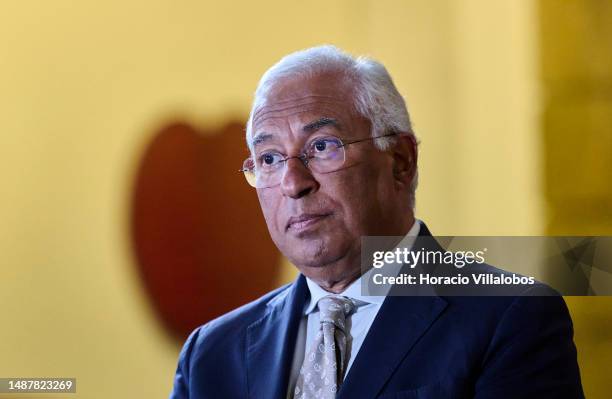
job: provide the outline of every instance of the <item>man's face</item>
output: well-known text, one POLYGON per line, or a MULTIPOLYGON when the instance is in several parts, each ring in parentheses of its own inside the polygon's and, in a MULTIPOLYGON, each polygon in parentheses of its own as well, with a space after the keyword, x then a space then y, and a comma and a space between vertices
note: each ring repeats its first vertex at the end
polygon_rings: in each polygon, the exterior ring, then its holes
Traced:
MULTIPOLYGON (((389 153, 376 149, 372 140, 345 146, 346 160, 340 169, 329 173, 313 173, 297 158, 286 162, 280 183, 276 186, 257 189, 259 200, 271 237, 281 252, 307 276, 315 272, 320 274, 325 266, 330 266, 330 273, 339 278, 359 272, 360 240, 363 235, 385 235, 393 224, 394 202, 396 195, 392 170, 392 158, 389 153)), ((267 151, 276 151, 288 157, 301 154, 305 146, 314 139, 334 136, 346 142, 371 137, 369 121, 353 112, 352 89, 335 74, 326 74, 307 79, 288 79, 277 83, 268 96, 266 104, 256 111, 253 118, 253 138, 267 137, 254 146, 254 156, 267 151)))

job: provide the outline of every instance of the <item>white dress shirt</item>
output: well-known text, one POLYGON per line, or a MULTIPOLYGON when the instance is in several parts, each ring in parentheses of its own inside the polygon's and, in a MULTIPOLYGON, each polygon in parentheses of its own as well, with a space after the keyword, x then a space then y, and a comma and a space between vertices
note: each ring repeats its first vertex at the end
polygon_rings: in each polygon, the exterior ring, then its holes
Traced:
MULTIPOLYGON (((362 295, 362 279, 368 276, 362 276, 349 285, 340 295, 352 299, 355 303, 356 309, 347 319, 347 328, 349 335, 347 352, 349 360, 345 377, 348 373, 380 308, 387 296, 372 296, 362 295)), ((321 298, 330 294, 309 278, 306 279, 311 298, 305 305, 303 316, 299 327, 288 388, 287 397, 292 399, 294 390, 304 358, 320 328, 318 302, 321 298)), ((419 233, 420 229, 420 221, 416 220, 398 247, 410 249, 419 233)), ((366 275, 374 271, 372 268, 366 275)))

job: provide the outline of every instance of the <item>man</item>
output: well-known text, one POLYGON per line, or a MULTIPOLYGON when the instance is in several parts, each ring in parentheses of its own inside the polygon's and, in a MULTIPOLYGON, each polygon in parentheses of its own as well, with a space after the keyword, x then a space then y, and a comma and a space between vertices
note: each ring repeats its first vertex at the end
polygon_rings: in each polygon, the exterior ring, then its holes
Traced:
POLYGON ((266 72, 259 83, 247 128, 247 141, 251 155, 242 168, 249 182, 255 187, 271 237, 279 249, 301 272, 296 281, 194 330, 182 349, 171 398, 462 398, 583 397, 573 340, 572 323, 563 299, 558 296, 532 296, 547 289, 539 284, 512 296, 487 297, 447 296, 368 296, 362 294, 361 245, 362 236, 403 236, 409 247, 417 236, 430 236, 427 226, 414 218, 414 194, 417 182, 417 144, 404 102, 383 65, 365 58, 356 59, 329 45, 290 54, 266 72))

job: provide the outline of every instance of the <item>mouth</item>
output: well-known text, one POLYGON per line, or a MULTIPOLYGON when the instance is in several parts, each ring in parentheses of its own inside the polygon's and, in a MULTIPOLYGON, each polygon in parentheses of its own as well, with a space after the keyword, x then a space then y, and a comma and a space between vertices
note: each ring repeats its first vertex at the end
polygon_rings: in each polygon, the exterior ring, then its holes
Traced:
POLYGON ((294 231, 298 232, 303 231, 315 225, 324 219, 331 215, 331 213, 323 213, 319 214, 303 214, 289 218, 286 227, 285 231, 294 231))

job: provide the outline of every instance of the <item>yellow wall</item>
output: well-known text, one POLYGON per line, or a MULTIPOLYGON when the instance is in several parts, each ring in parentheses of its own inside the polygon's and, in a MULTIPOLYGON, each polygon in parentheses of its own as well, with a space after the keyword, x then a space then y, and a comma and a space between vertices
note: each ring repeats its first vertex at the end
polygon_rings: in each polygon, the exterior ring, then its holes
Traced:
POLYGON ((290 51, 321 43, 333 43, 353 52, 370 54, 384 62, 407 98, 421 145, 418 216, 427 221, 435 234, 536 234, 543 231, 544 215, 541 198, 536 31, 534 3, 527 0, 486 1, 372 1, 358 0, 297 2, 275 1, 243 2, 239 5, 200 1, 18 1, 0 6, 0 225, 0 304, 3 310, 0 332, 0 376, 72 376, 78 379, 78 398, 164 398, 170 389, 179 346, 162 331, 150 307, 135 272, 128 234, 130 188, 138 158, 153 130, 172 118, 181 117, 197 125, 216 125, 228 117, 246 117, 258 76, 272 63, 290 51))
MULTIPOLYGON (((553 235, 612 235, 612 140, 612 26, 612 2, 593 0, 569 1, 539 0, 540 75, 543 95, 541 119, 545 183, 542 188, 546 205, 546 233, 553 235)), ((607 370, 612 361, 612 297, 572 297, 566 299, 572 312, 581 371, 587 397, 609 397, 612 387, 607 370)), ((593 285, 612 288, 612 275, 594 268, 590 275, 593 285)))

